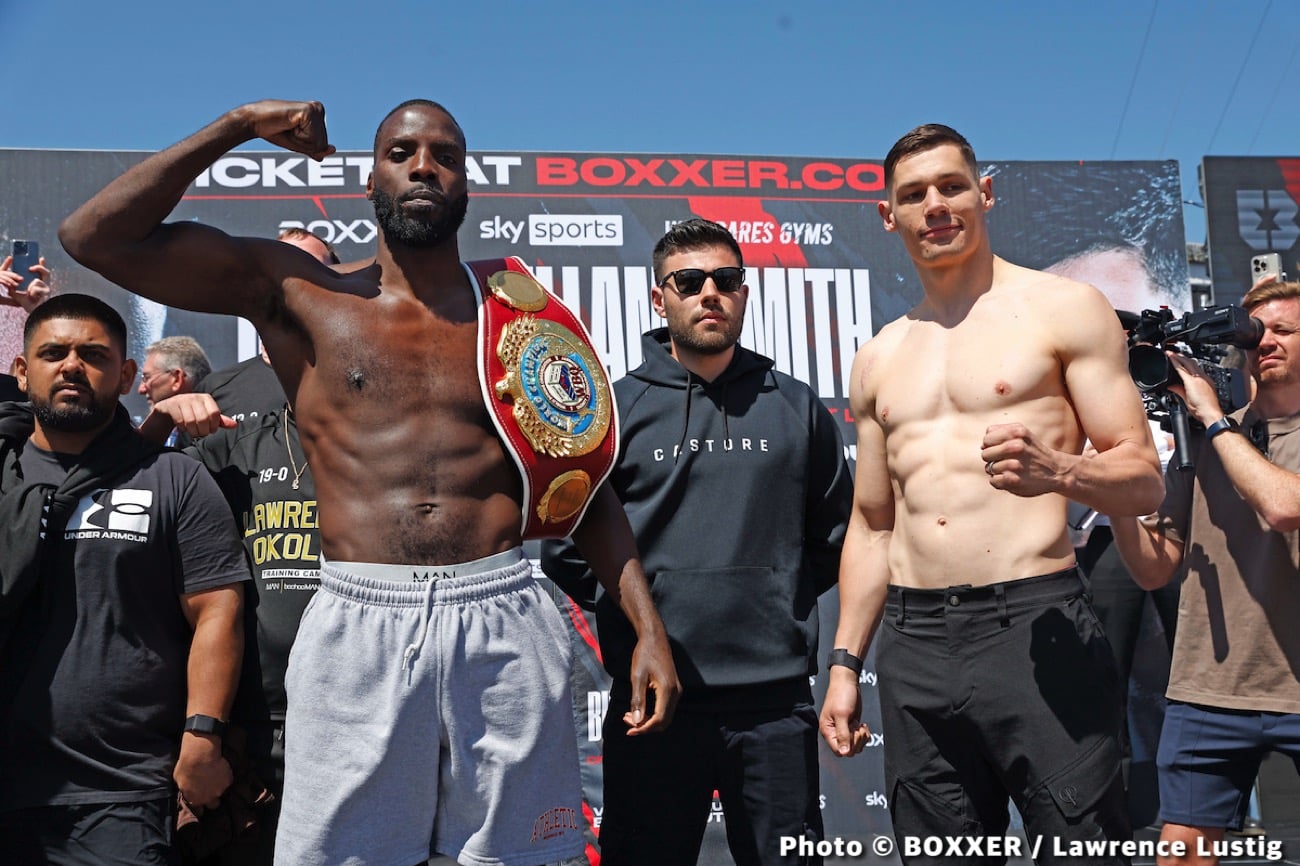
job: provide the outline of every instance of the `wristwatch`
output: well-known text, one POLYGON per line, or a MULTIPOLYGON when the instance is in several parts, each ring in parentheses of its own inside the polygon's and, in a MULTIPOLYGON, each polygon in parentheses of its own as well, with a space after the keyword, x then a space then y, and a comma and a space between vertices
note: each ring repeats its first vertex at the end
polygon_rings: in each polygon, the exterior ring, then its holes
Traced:
POLYGON ((223 736, 228 726, 227 722, 208 715, 195 714, 188 717, 184 724, 183 731, 223 736))
POLYGON ((1205 435, 1207 440, 1212 440, 1218 435, 1226 431, 1240 432, 1240 428, 1238 422, 1230 417, 1225 416, 1212 424, 1208 425, 1205 430, 1205 435))
POLYGON ((837 665, 847 667, 856 674, 860 674, 863 667, 863 660, 853 655, 846 648, 835 648, 828 653, 827 662, 827 666, 828 670, 832 667, 837 665))

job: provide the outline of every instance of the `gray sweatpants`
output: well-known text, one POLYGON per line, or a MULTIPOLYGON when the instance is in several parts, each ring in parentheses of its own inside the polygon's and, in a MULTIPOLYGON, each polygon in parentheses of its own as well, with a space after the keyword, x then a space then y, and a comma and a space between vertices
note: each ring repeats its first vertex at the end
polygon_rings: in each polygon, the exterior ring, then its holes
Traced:
POLYGON ((533 580, 530 563, 513 551, 470 563, 452 566, 355 565, 365 576, 342 570, 339 563, 322 562, 320 589, 304 614, 287 670, 286 775, 275 862, 287 866, 341 865, 410 866, 440 851, 468 864, 523 866, 575 857, 584 847, 578 760, 569 677, 571 649, 559 612, 533 580))

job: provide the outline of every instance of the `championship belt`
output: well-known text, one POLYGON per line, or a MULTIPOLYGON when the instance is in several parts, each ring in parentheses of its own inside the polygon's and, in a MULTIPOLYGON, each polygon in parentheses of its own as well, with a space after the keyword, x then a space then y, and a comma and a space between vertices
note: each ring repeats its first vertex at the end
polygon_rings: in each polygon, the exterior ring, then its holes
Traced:
POLYGON ((472 273, 479 302, 479 380, 488 411, 522 476, 524 507, 522 532, 524 539, 566 537, 581 520, 596 490, 612 470, 618 449, 617 415, 612 391, 603 366, 580 319, 533 277, 519 258, 513 257, 465 263, 472 273))

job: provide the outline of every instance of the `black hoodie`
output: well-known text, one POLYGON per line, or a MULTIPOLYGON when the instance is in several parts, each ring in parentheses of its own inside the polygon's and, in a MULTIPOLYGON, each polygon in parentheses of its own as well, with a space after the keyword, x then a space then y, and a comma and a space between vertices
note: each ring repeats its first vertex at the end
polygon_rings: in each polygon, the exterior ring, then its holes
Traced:
MULTIPOLYGON (((780 706, 809 693, 808 675, 815 672, 818 633, 817 596, 836 582, 841 549, 852 501, 852 480, 835 420, 808 386, 773 369, 773 361, 737 345, 730 365, 711 383, 691 374, 672 357, 666 328, 642 336, 644 363, 615 384, 623 446, 610 480, 627 511, 656 604, 670 639, 686 705, 723 703, 730 708, 780 706)), ((614 681, 614 690, 626 695, 636 634, 617 606, 601 591, 570 541, 543 544, 542 569, 569 594, 589 606, 594 595, 603 662, 614 681)))
POLYGON ((34 429, 34 415, 30 403, 0 402, 0 552, 0 650, 4 648, 19 610, 38 586, 43 566, 44 538, 58 536, 82 496, 121 475, 164 449, 139 437, 120 403, 111 423, 89 444, 62 484, 57 487, 26 482, 19 458, 34 429))

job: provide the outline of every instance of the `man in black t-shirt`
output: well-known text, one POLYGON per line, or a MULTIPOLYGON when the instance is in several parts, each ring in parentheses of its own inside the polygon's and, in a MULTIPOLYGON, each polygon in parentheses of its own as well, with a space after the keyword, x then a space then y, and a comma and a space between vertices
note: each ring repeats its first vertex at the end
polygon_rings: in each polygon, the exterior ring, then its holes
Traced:
POLYGON ((172 864, 178 861, 170 841, 176 791, 195 807, 214 806, 233 778, 221 753, 222 736, 233 703, 242 650, 242 584, 249 576, 233 523, 213 480, 193 460, 143 442, 118 401, 135 380, 136 364, 126 357, 126 330, 119 315, 95 297, 66 293, 36 309, 27 322, 16 375, 31 404, 0 404, 0 565, 6 639, 0 657, 0 863, 172 864))
POLYGON ((230 416, 220 411, 210 395, 195 393, 172 397, 156 404, 140 431, 160 443, 175 425, 196 440, 184 451, 202 462, 217 481, 235 517, 255 577, 245 603, 245 649, 242 675, 231 719, 247 733, 247 752, 257 776, 277 797, 277 802, 259 811, 259 828, 226 846, 203 866, 271 866, 284 774, 284 735, 287 702, 284 683, 289 654, 303 611, 319 586, 319 539, 315 485, 303 451, 291 410, 286 405, 248 417, 235 427, 230 416))
POLYGON ((211 372, 195 391, 210 395, 223 412, 237 422, 255 422, 260 415, 277 410, 286 403, 286 395, 269 362, 263 348, 258 355, 231 366, 211 372))

